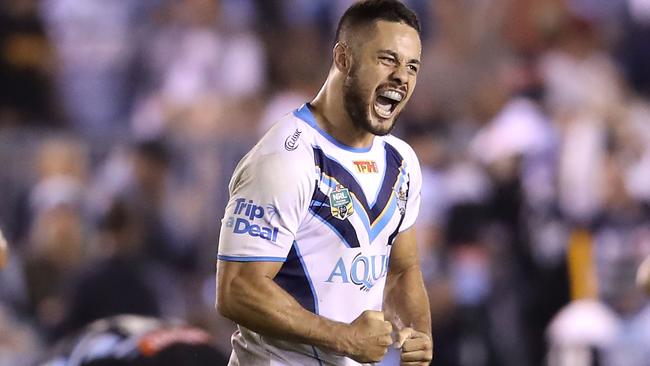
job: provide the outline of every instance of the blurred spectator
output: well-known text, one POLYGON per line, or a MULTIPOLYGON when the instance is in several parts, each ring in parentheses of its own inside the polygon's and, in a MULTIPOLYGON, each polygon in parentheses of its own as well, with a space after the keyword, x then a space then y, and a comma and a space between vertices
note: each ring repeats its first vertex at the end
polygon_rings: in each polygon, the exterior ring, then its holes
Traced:
POLYGON ((177 259, 185 267, 194 265, 193 261, 199 257, 203 268, 208 268, 208 259, 212 257, 218 225, 214 225, 214 217, 218 217, 226 191, 228 174, 248 147, 248 138, 252 141, 259 117, 260 95, 266 86, 267 76, 265 66, 266 56, 260 36, 252 31, 253 23, 246 20, 254 16, 244 2, 201 0, 165 1, 159 9, 157 15, 141 33, 138 60, 141 75, 131 119, 131 132, 140 140, 163 139, 174 158, 169 163, 164 184, 166 192, 162 204, 155 210, 160 217, 162 227, 169 229, 156 246, 171 249, 166 255, 177 259), (233 16, 242 17, 243 23, 236 23, 223 9, 237 9, 233 16), (170 247, 161 243, 174 241, 170 247))
POLYGON ((261 90, 264 84, 264 55, 258 38, 247 29, 227 29, 221 20, 227 15, 220 13, 220 0, 184 0, 176 2, 168 2, 164 6, 161 18, 148 30, 141 61, 146 78, 137 103, 132 124, 134 132, 140 136, 150 138, 160 134, 178 134, 189 137, 202 138, 207 134, 214 136, 219 134, 224 126, 218 123, 231 123, 231 117, 222 116, 230 105, 261 90))
POLYGON ((38 174, 39 180, 30 193, 30 206, 32 218, 30 227, 29 242, 25 248, 26 258, 24 264, 25 276, 31 312, 35 317, 37 323, 50 336, 56 335, 62 323, 67 306, 70 287, 78 274, 78 270, 88 249, 87 245, 86 224, 84 216, 84 192, 82 186, 86 173, 82 147, 69 140, 54 139, 45 141, 39 150, 38 163, 38 174))
POLYGON ((617 113, 622 100, 621 78, 611 58, 603 49, 603 44, 595 25, 590 20, 573 17, 565 27, 563 36, 557 40, 556 45, 541 59, 541 71, 547 92, 546 98, 548 105, 563 132, 559 170, 559 191, 560 205, 564 212, 574 220, 585 223, 592 219, 603 203, 603 172, 601 168, 603 162, 602 145, 605 138, 606 123, 617 113))
POLYGON ((133 37, 136 23, 140 21, 138 11, 156 0, 45 0, 40 3, 40 14, 45 21, 47 33, 53 44, 57 60, 56 81, 57 91, 61 98, 66 116, 74 130, 89 138, 95 138, 98 144, 108 138, 124 135, 126 131, 132 85, 129 84, 136 38, 133 37))
POLYGON ((624 19, 622 40, 619 45, 616 53, 620 58, 631 87, 636 91, 643 94, 646 97, 650 96, 650 72, 647 67, 650 62, 650 52, 645 41, 650 37, 650 7, 646 1, 642 0, 626 0, 627 6, 624 19))
POLYGON ((76 208, 67 203, 62 203, 55 207, 42 211, 32 225, 31 240, 27 258, 25 262, 25 273, 31 309, 39 325, 54 336, 62 323, 68 304, 71 285, 78 275, 78 271, 82 262, 82 256, 86 245, 83 230, 82 220, 76 208))
POLYGON ((13 126, 38 126, 49 127, 61 125, 53 91, 53 73, 54 63, 51 47, 41 20, 38 15, 38 0, 20 0, 18 1, 7 1, 0 4, 0 81, 0 127, 13 126))
POLYGON ((174 226, 167 214, 169 210, 172 188, 170 184, 170 172, 171 158, 169 148, 163 141, 156 140, 138 142, 134 144, 129 164, 132 170, 132 180, 128 186, 124 187, 124 191, 119 192, 122 200, 130 205, 129 209, 134 211, 135 215, 143 225, 142 231, 143 253, 176 269, 190 269, 194 262, 193 254, 185 244, 178 241, 178 235, 175 235, 174 226))
POLYGON ((29 312, 29 302, 23 267, 23 259, 19 252, 12 250, 5 253, 5 266, 0 269, 0 307, 4 306, 7 312, 14 313, 18 316, 28 316, 29 312))
POLYGON ((37 352, 41 349, 41 345, 35 331, 31 326, 29 322, 15 316, 13 312, 0 304, 0 327, 3 331, 0 334, 0 365, 25 366, 32 365, 36 358, 38 357, 37 352))
POLYGON ((156 278, 147 275, 148 268, 147 261, 142 259, 141 227, 138 227, 138 221, 122 202, 117 201, 109 210, 99 224, 97 241, 99 258, 86 263, 76 279, 69 306, 66 312, 64 332, 75 331, 94 320, 124 313, 154 316, 160 315, 159 302, 155 289, 156 278))
MULTIPOLYGON (((558 313, 550 324, 548 334, 550 349, 548 357, 548 366, 584 366, 601 365, 601 358, 604 350, 613 344, 615 336, 620 330, 619 320, 613 312, 605 306, 597 301, 589 300, 581 300, 570 303, 558 313)), ((621 364, 612 364, 617 365, 624 366, 621 364)))
POLYGON ((270 97, 262 113, 258 129, 260 136, 289 111, 295 109, 315 94, 320 86, 320 81, 327 72, 327 53, 321 51, 332 46, 328 43, 313 41, 318 38, 318 30, 312 25, 305 24, 294 32, 290 33, 291 38, 287 40, 287 35, 279 32, 271 36, 267 36, 269 49, 283 49, 287 43, 293 45, 282 52, 271 52, 269 60, 270 71, 274 81, 274 86, 270 93, 270 97))

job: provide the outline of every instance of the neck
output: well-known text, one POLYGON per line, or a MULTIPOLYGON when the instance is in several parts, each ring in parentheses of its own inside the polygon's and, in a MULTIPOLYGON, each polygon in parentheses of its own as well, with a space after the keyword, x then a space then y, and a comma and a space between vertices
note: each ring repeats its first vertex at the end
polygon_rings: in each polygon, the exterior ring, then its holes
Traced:
POLYGON ((315 98, 310 102, 312 113, 318 124, 323 130, 340 142, 345 145, 356 148, 364 148, 370 146, 374 138, 374 135, 356 126, 347 112, 345 108, 342 90, 342 81, 335 80, 330 76, 325 83, 315 98))

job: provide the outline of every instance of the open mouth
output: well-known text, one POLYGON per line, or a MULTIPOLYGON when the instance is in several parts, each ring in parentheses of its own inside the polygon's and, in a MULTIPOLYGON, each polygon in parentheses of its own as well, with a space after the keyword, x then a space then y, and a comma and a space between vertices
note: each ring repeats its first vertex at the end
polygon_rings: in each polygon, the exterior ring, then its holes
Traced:
POLYGON ((380 117, 386 119, 390 118, 393 114, 399 104, 404 98, 403 92, 398 91, 391 89, 385 89, 377 93, 374 104, 374 109, 376 114, 380 117))

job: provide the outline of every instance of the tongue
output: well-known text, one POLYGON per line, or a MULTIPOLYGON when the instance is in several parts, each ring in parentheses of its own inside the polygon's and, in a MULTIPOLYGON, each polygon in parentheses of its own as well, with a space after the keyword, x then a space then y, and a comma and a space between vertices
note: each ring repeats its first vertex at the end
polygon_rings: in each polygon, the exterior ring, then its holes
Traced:
POLYGON ((392 108, 392 104, 390 100, 389 99, 382 96, 378 96, 377 99, 377 106, 384 110, 388 111, 392 108))

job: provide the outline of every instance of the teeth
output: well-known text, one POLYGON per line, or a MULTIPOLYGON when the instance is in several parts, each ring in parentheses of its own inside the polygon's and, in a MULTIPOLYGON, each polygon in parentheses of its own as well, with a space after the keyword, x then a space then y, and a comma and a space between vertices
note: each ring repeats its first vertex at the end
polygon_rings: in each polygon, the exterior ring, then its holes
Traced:
POLYGON ((388 118, 392 115, 391 107, 389 104, 385 105, 378 103, 374 103, 374 108, 375 112, 381 117, 384 118, 388 118))
POLYGON ((402 94, 392 90, 386 90, 380 93, 380 95, 384 97, 392 100, 396 102, 401 102, 403 98, 402 94))

